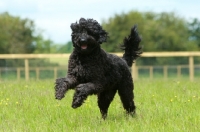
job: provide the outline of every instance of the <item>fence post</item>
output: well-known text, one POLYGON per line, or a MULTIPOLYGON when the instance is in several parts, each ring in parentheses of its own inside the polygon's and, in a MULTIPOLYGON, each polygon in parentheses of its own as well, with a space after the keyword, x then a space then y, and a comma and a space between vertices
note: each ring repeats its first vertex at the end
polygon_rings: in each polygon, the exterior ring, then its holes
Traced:
POLYGON ((39 80, 39 68, 36 68, 36 80, 39 80))
POLYGON ((193 56, 189 56, 189 73, 190 81, 193 81, 194 79, 194 60, 193 56))
POLYGON ((25 59, 25 80, 28 81, 29 79, 29 64, 28 59, 25 59))
POLYGON ((56 80, 57 76, 57 67, 54 67, 54 80, 56 80))
POLYGON ((177 66, 177 77, 180 78, 181 76, 181 66, 177 66))
POLYGON ((17 68, 17 80, 20 80, 20 68, 17 68))
POLYGON ((132 73, 133 80, 137 80, 138 78, 138 71, 136 66, 136 62, 134 62, 131 69, 132 73))
POLYGON ((166 66, 165 65, 163 69, 164 75, 164 79, 167 79, 168 75, 168 67, 166 66))
POLYGON ((153 66, 151 66, 150 65, 149 70, 150 79, 153 79, 153 66))

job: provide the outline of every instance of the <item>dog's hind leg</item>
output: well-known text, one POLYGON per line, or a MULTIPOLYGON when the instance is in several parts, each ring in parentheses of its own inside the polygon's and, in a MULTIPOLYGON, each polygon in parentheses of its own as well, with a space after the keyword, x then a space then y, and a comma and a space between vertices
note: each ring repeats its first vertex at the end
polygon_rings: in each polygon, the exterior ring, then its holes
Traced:
POLYGON ((118 93, 122 102, 124 108, 127 112, 129 114, 134 114, 135 112, 136 107, 135 106, 133 98, 134 100, 133 85, 132 83, 126 83, 128 82, 124 83, 126 85, 123 85, 123 83, 119 86, 118 93))
POLYGON ((105 119, 107 116, 107 114, 109 106, 113 99, 116 93, 116 90, 113 90, 109 91, 105 91, 98 94, 98 105, 103 119, 105 119))

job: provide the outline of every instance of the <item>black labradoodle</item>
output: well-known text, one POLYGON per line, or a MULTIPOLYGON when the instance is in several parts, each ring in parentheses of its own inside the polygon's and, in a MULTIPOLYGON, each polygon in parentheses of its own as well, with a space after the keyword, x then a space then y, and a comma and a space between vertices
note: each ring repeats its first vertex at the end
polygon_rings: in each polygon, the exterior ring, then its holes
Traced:
POLYGON ((124 109, 130 114, 135 112, 134 96, 133 89, 134 89, 132 77, 129 69, 132 65, 133 61, 142 54, 139 44, 141 40, 137 32, 136 26, 132 27, 130 35, 124 39, 122 47, 125 52, 122 58, 112 54, 106 52, 99 46, 108 39, 108 34, 100 25, 96 20, 91 19, 87 19, 81 18, 78 23, 71 23, 72 35, 71 33, 74 50, 70 56, 68 67, 68 72, 66 78, 60 78, 56 79, 55 86, 55 95, 56 99, 61 100, 69 89, 74 89, 75 91, 73 98, 72 107, 76 108, 81 106, 89 95, 97 94, 98 100, 98 105, 103 119, 106 118, 109 106, 113 99, 117 91, 119 95, 123 105, 124 109))

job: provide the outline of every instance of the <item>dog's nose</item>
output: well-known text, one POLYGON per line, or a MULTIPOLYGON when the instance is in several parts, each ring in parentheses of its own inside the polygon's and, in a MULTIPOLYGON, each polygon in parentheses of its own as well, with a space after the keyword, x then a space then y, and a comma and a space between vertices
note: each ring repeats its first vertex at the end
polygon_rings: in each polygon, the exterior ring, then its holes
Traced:
POLYGON ((86 40, 87 39, 83 38, 79 41, 82 42, 86 42, 86 40))

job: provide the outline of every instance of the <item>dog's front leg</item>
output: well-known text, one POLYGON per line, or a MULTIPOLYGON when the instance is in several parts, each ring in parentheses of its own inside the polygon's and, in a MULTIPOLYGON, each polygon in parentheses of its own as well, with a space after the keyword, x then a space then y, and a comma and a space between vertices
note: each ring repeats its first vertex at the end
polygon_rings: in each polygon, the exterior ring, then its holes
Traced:
POLYGON ((68 77, 66 78, 60 78, 56 79, 55 86, 55 98, 59 100, 62 100, 60 99, 64 98, 65 94, 69 89, 73 88, 76 84, 76 80, 74 79, 72 79, 68 77))
POLYGON ((76 86, 74 95, 72 105, 73 109, 74 108, 80 107, 84 102, 86 99, 88 95, 96 94, 102 90, 102 86, 100 85, 99 85, 92 83, 87 83, 83 84, 79 84, 78 86, 76 86))

